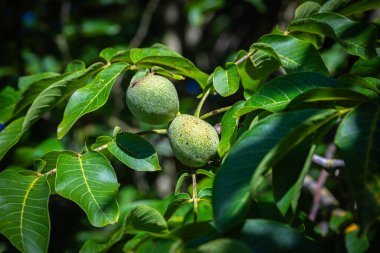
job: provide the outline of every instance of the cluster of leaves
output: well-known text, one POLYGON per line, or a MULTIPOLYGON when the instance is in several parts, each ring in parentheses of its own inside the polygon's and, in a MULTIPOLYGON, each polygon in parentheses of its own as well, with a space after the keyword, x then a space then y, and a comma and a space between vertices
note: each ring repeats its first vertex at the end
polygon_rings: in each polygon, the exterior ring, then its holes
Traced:
MULTIPOLYGON (((198 69, 193 63, 160 43, 148 48, 135 48, 128 50, 105 49, 99 54, 107 63, 99 62, 87 67, 80 61, 71 62, 64 73, 43 73, 19 79, 19 90, 8 87, 0 91, 0 120, 5 126, 0 133, 0 160, 19 141, 23 134, 46 113, 69 98, 61 123, 57 127, 57 139, 63 138, 81 117, 102 107, 107 101, 116 80, 127 71, 136 71, 135 79, 149 71, 178 80, 189 78, 196 80, 203 90, 204 101, 209 93, 216 93, 224 97, 235 94, 241 85, 245 99, 219 111, 224 113, 221 123, 221 139, 218 151, 222 163, 215 162, 212 171, 205 168, 197 170, 197 174, 207 175, 212 181, 212 187, 200 187, 193 197, 180 189, 188 173, 179 176, 174 197, 162 208, 136 202, 120 209, 117 200, 119 184, 109 158, 114 157, 130 168, 139 171, 158 171, 160 167, 157 154, 151 144, 137 134, 124 132, 116 126, 113 136, 99 136, 94 144, 79 153, 71 151, 49 151, 36 160, 33 171, 12 167, 5 169, 0 175, 0 231, 21 252, 46 252, 48 248, 50 225, 48 205, 50 194, 57 194, 76 203, 85 212, 90 223, 97 228, 113 224, 114 229, 104 243, 89 240, 83 246, 80 252, 104 252, 121 243, 125 252, 171 252, 175 251, 196 252, 323 252, 323 238, 313 230, 314 225, 298 205, 303 182, 309 171, 317 147, 323 144, 327 135, 332 133, 340 156, 345 162, 344 175, 356 206, 351 209, 353 216, 339 221, 334 231, 338 234, 345 230, 347 245, 361 243, 355 252, 362 252, 369 247, 370 235, 376 232, 375 222, 380 218, 379 159, 380 132, 379 77, 380 54, 376 46, 376 26, 351 20, 348 16, 372 9, 377 5, 370 1, 349 2, 331 0, 322 5, 309 1, 299 6, 286 31, 275 30, 251 45, 249 51, 239 51, 234 62, 227 62, 224 67, 218 67, 209 75, 198 69), (328 38, 341 47, 350 55, 359 57, 349 72, 336 78, 332 78, 319 52, 328 38), (200 203, 199 222, 192 223, 192 204, 200 203), (362 235, 357 236, 359 227, 362 235)), ((214 113, 200 117, 206 118, 214 113)))

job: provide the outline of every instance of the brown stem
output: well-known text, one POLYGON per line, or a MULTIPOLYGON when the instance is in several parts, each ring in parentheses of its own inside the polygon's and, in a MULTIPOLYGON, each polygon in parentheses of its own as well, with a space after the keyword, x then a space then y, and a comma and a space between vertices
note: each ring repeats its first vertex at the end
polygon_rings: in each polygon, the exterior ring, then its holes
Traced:
POLYGON ((196 174, 195 170, 192 170, 191 174, 192 174, 193 191, 193 198, 192 198, 194 206, 194 223, 198 222, 197 221, 198 215, 198 207, 197 187, 196 174))
POLYGON ((231 108, 231 106, 227 106, 227 107, 220 108, 212 111, 205 114, 200 117, 201 119, 205 119, 207 118, 215 115, 226 111, 231 108))

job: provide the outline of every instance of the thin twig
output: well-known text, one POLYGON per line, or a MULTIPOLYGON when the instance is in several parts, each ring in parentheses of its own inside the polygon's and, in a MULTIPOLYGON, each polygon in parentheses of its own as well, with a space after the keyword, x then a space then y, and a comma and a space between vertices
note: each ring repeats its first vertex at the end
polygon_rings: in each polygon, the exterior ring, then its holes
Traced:
POLYGON ((193 192, 193 197, 192 197, 194 208, 194 223, 198 222, 197 221, 198 215, 198 205, 197 188, 196 174, 195 170, 192 170, 192 174, 193 192))
MULTIPOLYGON (((320 205, 321 200, 322 190, 327 179, 329 175, 327 171, 326 170, 322 170, 317 181, 317 183, 313 193, 314 193, 313 202, 309 215, 309 219, 313 221, 314 221, 317 215, 320 205)), ((333 157, 336 150, 336 145, 332 143, 328 146, 327 151, 325 156, 327 160, 331 160, 333 157)))
POLYGON ((107 144, 103 145, 93 150, 96 152, 98 152, 107 148, 107 144))
POLYGON ((232 106, 228 106, 226 107, 220 108, 209 112, 205 114, 200 117, 201 119, 205 119, 207 118, 215 115, 226 111, 230 109, 231 107, 232 106))
POLYGON ((159 0, 150 0, 146 6, 146 7, 143 13, 142 18, 136 33, 135 34, 130 43, 129 46, 131 48, 139 47, 146 36, 152 19, 153 14, 158 6, 159 0))
POLYGON ((210 89, 207 89, 203 95, 200 102, 199 103, 194 114, 195 117, 199 117, 202 107, 210 92, 210 89))
POLYGON ((253 51, 248 53, 236 61, 235 64, 239 65, 240 64, 250 57, 252 56, 255 51, 255 50, 253 51))
POLYGON ((344 167, 345 165, 344 161, 340 159, 328 159, 324 157, 314 154, 312 158, 312 161, 316 164, 322 167, 327 170, 330 170, 338 168, 344 167))

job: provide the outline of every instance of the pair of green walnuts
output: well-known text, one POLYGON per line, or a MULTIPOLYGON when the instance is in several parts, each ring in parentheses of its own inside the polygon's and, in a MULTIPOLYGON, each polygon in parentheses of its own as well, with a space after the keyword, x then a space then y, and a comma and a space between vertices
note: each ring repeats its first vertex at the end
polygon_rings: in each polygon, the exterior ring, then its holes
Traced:
POLYGON ((132 114, 138 119, 144 122, 157 125, 171 122, 168 129, 168 136, 174 154, 177 159, 185 165, 191 167, 195 168, 204 166, 217 152, 219 141, 218 135, 214 127, 200 118, 185 114, 179 115, 179 100, 177 92, 173 84, 167 78, 153 74, 149 74, 131 83, 126 92, 126 99, 127 105, 132 114))

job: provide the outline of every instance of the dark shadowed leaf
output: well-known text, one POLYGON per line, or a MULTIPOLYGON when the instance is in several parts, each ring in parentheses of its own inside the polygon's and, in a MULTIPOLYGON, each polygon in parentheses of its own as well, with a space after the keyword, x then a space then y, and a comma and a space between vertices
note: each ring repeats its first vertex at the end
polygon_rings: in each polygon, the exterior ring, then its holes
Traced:
POLYGON ((318 3, 313 1, 307 1, 299 5, 295 11, 295 14, 294 19, 304 18, 310 16, 310 15, 318 12, 321 7, 322 6, 318 3))
POLYGON ((165 218, 161 215, 159 211, 151 207, 144 205, 139 205, 129 212, 127 215, 126 222, 125 233, 134 233, 144 231, 146 232, 159 234, 162 233, 167 233, 168 229, 167 224, 165 218))
POLYGON ((78 119, 84 115, 91 112, 96 110, 103 106, 107 101, 111 90, 117 79, 120 75, 129 65, 124 63, 116 63, 109 66, 98 73, 94 79, 89 84, 84 87, 79 89, 71 96, 69 101, 66 106, 63 118, 57 129, 57 135, 60 140, 63 136, 64 137, 78 119))
POLYGON ((246 243, 257 253, 290 253, 294 252, 305 253, 321 253, 323 252, 315 242, 305 237, 301 231, 296 230, 281 223, 262 219, 248 219, 243 226, 241 233, 241 239, 246 243))
POLYGON ((48 205, 50 190, 46 180, 46 176, 28 175, 24 175, 14 170, 7 170, 0 174, 0 201, 1 205, 0 212, 0 233, 6 236, 16 248, 22 252, 32 253, 47 252, 50 233, 50 223, 48 209, 48 205))
POLYGON ((115 141, 107 144, 108 149, 110 153, 130 168, 139 171, 154 171, 161 170, 159 163, 158 156, 152 145, 150 143, 140 136, 135 134, 125 132, 117 135, 115 141))
POLYGON ((16 103, 20 96, 20 93, 11 87, 10 86, 6 86, 5 88, 0 91, 0 123, 6 123, 10 118, 11 120, 16 104, 16 103))
POLYGON ((359 220, 364 229, 368 229, 372 222, 380 217, 380 152, 379 148, 380 144, 380 107, 372 103, 366 103, 357 107, 344 118, 338 129, 335 141, 345 162, 345 166, 344 173, 347 179, 351 191, 356 201, 359 215, 359 220))
POLYGON ((350 71, 351 74, 354 74, 363 77, 371 77, 380 78, 380 70, 379 72, 380 66, 380 49, 377 49, 378 53, 377 51, 378 56, 374 57, 371 59, 358 59, 352 67, 350 71))
POLYGON ((183 185, 184 185, 185 180, 189 177, 189 173, 182 173, 178 179, 176 185, 175 190, 175 194, 179 194, 181 190, 183 185))
POLYGON ((90 222, 94 226, 101 227, 118 222, 119 210, 116 200, 117 193, 119 185, 114 171, 110 163, 102 154, 95 152, 90 152, 82 156, 73 157, 67 154, 63 154, 58 157, 56 179, 56 192, 60 195, 75 202, 85 211, 90 222))
POLYGON ((341 15, 334 13, 319 13, 303 19, 297 19, 290 24, 288 28, 291 31, 300 31, 329 37, 335 40, 346 49, 348 53, 359 56, 363 58, 370 58, 377 55, 375 50, 376 42, 376 30, 375 26, 353 21, 341 15))
POLYGON ((214 180, 213 197, 213 204, 215 220, 217 227, 223 230, 234 226, 241 222, 248 210, 250 193, 255 196, 257 188, 261 180, 259 180, 263 172, 269 168, 317 129, 337 116, 337 112, 333 110, 302 110, 299 111, 275 114, 267 117, 257 123, 250 129, 245 132, 232 147, 229 153, 218 171, 214 180))
POLYGON ((23 91, 26 89, 32 84, 43 79, 59 76, 59 74, 58 73, 50 72, 46 72, 42 73, 38 73, 33 75, 23 76, 19 78, 18 82, 18 86, 19 90, 23 91))
POLYGON ((241 241, 235 239, 225 238, 220 238, 222 239, 217 239, 210 242, 204 244, 197 248, 196 253, 229 253, 233 252, 246 253, 253 253, 252 249, 246 244, 241 241))

